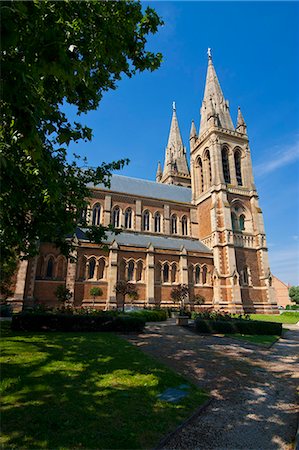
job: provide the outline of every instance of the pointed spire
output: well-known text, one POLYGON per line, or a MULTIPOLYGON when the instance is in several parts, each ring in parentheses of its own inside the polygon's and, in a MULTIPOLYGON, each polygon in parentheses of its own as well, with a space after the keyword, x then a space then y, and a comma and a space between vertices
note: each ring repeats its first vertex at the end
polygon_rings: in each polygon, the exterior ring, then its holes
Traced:
POLYGON ((160 161, 158 161, 158 163, 156 175, 156 182, 160 182, 162 177, 162 170, 160 161))
POLYGON ((190 140, 194 138, 196 139, 197 138, 197 134, 195 125, 194 120, 192 120, 190 134, 190 140))
POLYGON ((176 114, 176 106, 174 101, 173 103, 173 111, 172 118, 168 143, 167 147, 173 150, 173 154, 175 154, 183 150, 183 144, 180 131, 176 114))
POLYGON ((176 107, 175 102, 173 102, 172 109, 172 117, 169 136, 165 154, 165 160, 163 174, 163 183, 173 172, 176 174, 181 174, 185 176, 190 176, 186 155, 186 150, 183 144, 176 113, 176 107))
POLYGON ((237 122, 236 131, 242 133, 242 134, 246 134, 247 132, 247 127, 241 111, 240 107, 238 107, 238 111, 237 122))
POLYGON ((209 118, 213 117, 217 117, 218 126, 230 130, 234 130, 234 128, 231 117, 229 111, 229 104, 225 99, 219 83, 218 79, 213 63, 211 54, 211 50, 209 47, 208 52, 208 65, 204 95, 201 109, 201 113, 200 134, 204 133, 215 122, 214 120, 212 124, 208 123, 209 118))

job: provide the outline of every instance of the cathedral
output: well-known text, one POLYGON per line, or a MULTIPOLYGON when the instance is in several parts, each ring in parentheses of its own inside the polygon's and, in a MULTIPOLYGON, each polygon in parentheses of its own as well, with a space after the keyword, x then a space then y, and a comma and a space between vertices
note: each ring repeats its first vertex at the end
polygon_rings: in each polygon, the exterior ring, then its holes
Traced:
POLYGON ((92 225, 110 225, 123 230, 119 235, 109 234, 104 247, 89 241, 86 237, 86 228, 77 227, 75 257, 68 260, 51 243, 40 244, 40 254, 31 260, 21 262, 18 270, 14 294, 12 299, 15 309, 35 303, 57 306, 55 292, 58 285, 65 285, 72 293, 72 301, 75 306, 89 306, 93 304, 99 309, 111 309, 119 307, 122 301, 115 292, 115 284, 120 280, 126 280, 136 285, 139 298, 133 302, 136 307, 172 307, 171 289, 179 284, 189 285, 189 303, 196 309, 200 299, 204 298, 204 306, 235 313, 253 312, 260 313, 277 312, 277 306, 269 264, 263 218, 254 181, 246 124, 239 107, 235 127, 231 118, 228 101, 224 97, 217 76, 210 51, 208 51, 208 64, 205 88, 200 113, 201 117, 199 131, 192 121, 189 140, 190 144, 190 162, 181 136, 175 104, 173 104, 171 123, 163 169, 159 161, 156 176, 156 182, 118 175, 112 175, 110 189, 102 185, 91 187, 87 220, 92 225), (100 287, 103 294, 94 299, 90 292, 93 287, 100 287))

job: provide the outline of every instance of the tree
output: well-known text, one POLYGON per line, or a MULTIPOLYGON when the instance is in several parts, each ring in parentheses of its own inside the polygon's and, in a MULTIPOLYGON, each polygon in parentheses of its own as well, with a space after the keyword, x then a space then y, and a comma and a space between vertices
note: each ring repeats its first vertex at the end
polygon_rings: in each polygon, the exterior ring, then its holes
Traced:
POLYGON ((66 306, 69 302, 72 297, 72 294, 70 290, 63 285, 60 285, 56 288, 55 293, 55 294, 58 300, 63 303, 63 306, 66 306))
POLYGON ((291 286, 289 290, 289 296, 292 302, 293 302, 298 305, 299 305, 299 286, 291 286))
MULTIPOLYGON (((156 33, 162 22, 154 10, 148 7, 143 13, 140 1, 86 1, 82 2, 37 0, 26 2, 1 1, 1 40, 2 54, 1 71, 2 81, 1 96, 2 122, 0 127, 1 177, 1 201, 0 205, 2 229, 0 237, 2 260, 6 262, 1 279, 7 284, 17 257, 27 258, 38 253, 38 243, 44 241, 51 242, 58 246, 64 254, 68 255, 71 249, 71 239, 66 240, 66 236, 72 237, 89 197, 88 182, 92 185, 103 183, 109 186, 111 171, 121 169, 129 161, 125 159, 110 163, 104 163, 96 168, 88 168, 86 160, 75 154, 72 163, 67 156, 67 148, 70 141, 91 140, 93 130, 76 122, 72 123, 63 111, 63 104, 67 103, 75 106, 78 115, 96 109, 105 91, 116 89, 118 81, 125 75, 130 77, 138 71, 155 70, 160 66, 162 56, 146 50, 146 40, 148 35, 156 33)), ((90 229, 90 239, 100 242, 108 228, 90 229)))
POLYGON ((122 297, 122 311, 124 311, 125 303, 125 299, 127 295, 131 298, 135 300, 138 298, 138 293, 137 289, 135 285, 124 280, 121 280, 116 283, 114 288, 115 292, 121 295, 122 297))
POLYGON ((92 287, 90 290, 90 295, 94 296, 93 297, 93 307, 95 303, 95 298, 99 296, 102 296, 103 294, 103 292, 101 288, 97 287, 92 287))
POLYGON ((180 305, 180 309, 184 309, 184 303, 187 298, 188 298, 189 294, 189 288, 188 286, 183 284, 180 284, 176 287, 172 288, 171 293, 171 299, 173 300, 174 304, 179 303, 180 305))

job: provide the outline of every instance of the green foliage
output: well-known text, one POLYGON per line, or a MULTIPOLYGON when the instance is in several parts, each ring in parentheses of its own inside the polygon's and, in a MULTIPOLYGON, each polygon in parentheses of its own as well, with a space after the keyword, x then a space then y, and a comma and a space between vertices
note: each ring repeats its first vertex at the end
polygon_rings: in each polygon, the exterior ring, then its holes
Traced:
POLYGON ((238 334, 228 335, 228 337, 237 339, 248 342, 253 343, 257 345, 266 346, 268 347, 275 343, 280 337, 281 336, 271 335, 254 335, 238 334))
POLYGON ((289 290, 289 296, 291 299, 291 301, 298 305, 299 305, 299 286, 292 286, 289 290))
POLYGON ((250 318, 254 320, 259 320, 263 321, 276 322, 286 324, 293 324, 298 322, 299 320, 299 313, 287 312, 283 312, 282 314, 276 315, 251 314, 250 318))
POLYGON ((90 295, 92 295, 95 299, 95 297, 102 296, 103 294, 103 292, 101 288, 99 287, 92 287, 90 290, 90 295))
POLYGON ((189 289, 188 285, 180 284, 176 287, 172 288, 170 296, 174 303, 174 304, 178 303, 180 304, 180 308, 184 308, 184 301, 188 298, 189 294, 189 289))
POLYGON ((201 305, 205 304, 205 299, 202 295, 198 294, 196 294, 193 301, 194 305, 201 305))
POLYGON ((231 320, 216 320, 197 318, 195 321, 195 327, 196 331, 204 333, 215 333, 234 334, 236 333, 252 335, 275 335, 280 336, 282 332, 282 326, 280 323, 264 322, 260 321, 244 320, 235 319, 231 320))
POLYGON ((68 288, 63 285, 60 285, 56 288, 55 293, 55 294, 58 300, 64 304, 68 303, 72 297, 72 293, 71 292, 68 288))
POLYGON ((118 280, 114 287, 114 291, 118 294, 120 294, 122 298, 122 309, 124 312, 125 300, 127 294, 132 300, 134 300, 138 298, 138 291, 137 287, 133 284, 127 281, 123 280, 118 280))
POLYGON ((13 312, 11 304, 5 302, 1 302, 0 305, 0 317, 11 317, 13 312))
POLYGON ((293 305, 286 305, 286 310, 295 310, 299 309, 299 305, 295 305, 297 304, 293 305))
POLYGON ((41 331, 45 330, 50 331, 75 331, 80 332, 101 331, 112 331, 125 332, 129 331, 140 332, 144 328, 145 322, 144 318, 140 317, 131 317, 127 315, 115 315, 104 312, 97 314, 78 314, 69 313, 36 314, 25 313, 14 315, 12 321, 12 330, 17 331, 41 331))
POLYGON ((2 328, 2 348, 1 377, 2 393, 1 400, 3 407, 1 418, 1 448, 10 449, 34 448, 39 449, 144 449, 155 448, 162 437, 173 430, 188 417, 208 396, 191 384, 187 396, 177 403, 168 403, 160 400, 156 397, 170 387, 174 387, 187 383, 185 379, 123 339, 111 333, 22 333, 11 332, 4 333, 2 328))
MULTIPOLYGON (((137 1, 86 1, 82 2, 38 0, 26 2, 1 1, 1 8, 1 104, 2 118, 0 130, 1 196, 0 206, 2 230, 0 235, 2 260, 7 265, 2 267, 1 289, 4 293, 15 269, 14 264, 19 256, 26 258, 37 254, 39 241, 53 242, 67 256, 71 250, 71 241, 78 223, 85 224, 85 219, 80 217, 90 193, 87 186, 102 183, 109 187, 109 178, 112 171, 121 169, 129 161, 125 159, 110 163, 104 163, 96 168, 88 168, 86 160, 75 154, 72 162, 66 157, 69 142, 88 141, 92 139, 92 130, 76 121, 72 122, 63 111, 62 104, 75 105, 78 115, 97 108, 104 92, 117 87, 117 83, 124 75, 130 77, 138 71, 155 70, 160 66, 162 55, 146 50, 146 40, 149 35, 156 33, 162 22, 154 10, 148 7, 142 13, 142 4, 137 1)), ((108 228, 94 227, 89 232, 89 239, 101 242, 108 228)))
POLYGON ((144 318, 147 322, 166 321, 167 319, 167 311, 165 310, 152 310, 142 309, 140 310, 139 310, 127 313, 131 316, 144 318))

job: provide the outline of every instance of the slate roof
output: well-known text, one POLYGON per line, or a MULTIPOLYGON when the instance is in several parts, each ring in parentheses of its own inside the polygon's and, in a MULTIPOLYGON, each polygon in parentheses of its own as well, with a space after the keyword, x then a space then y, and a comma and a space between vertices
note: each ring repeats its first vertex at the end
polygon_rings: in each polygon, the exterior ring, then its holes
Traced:
MULTIPOLYGON (((194 239, 168 237, 156 235, 150 235, 142 233, 134 232, 131 233, 123 232, 118 235, 109 232, 107 233, 108 239, 104 243, 111 244, 115 240, 119 245, 132 246, 147 248, 151 243, 154 248, 161 249, 180 250, 183 245, 187 251, 192 251, 204 253, 212 253, 210 249, 204 245, 201 241, 194 239)), ((85 231, 87 230, 83 228, 77 228, 76 234, 79 240, 86 241, 85 231)))
MULTIPOLYGON (((165 184, 147 180, 128 177, 120 175, 112 175, 110 189, 101 184, 94 186, 106 191, 110 191, 146 197, 150 198, 175 201, 185 203, 191 203, 191 199, 192 193, 190 188, 165 184)), ((94 187, 92 184, 89 184, 90 189, 94 187)))

